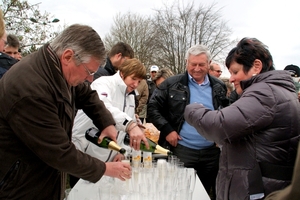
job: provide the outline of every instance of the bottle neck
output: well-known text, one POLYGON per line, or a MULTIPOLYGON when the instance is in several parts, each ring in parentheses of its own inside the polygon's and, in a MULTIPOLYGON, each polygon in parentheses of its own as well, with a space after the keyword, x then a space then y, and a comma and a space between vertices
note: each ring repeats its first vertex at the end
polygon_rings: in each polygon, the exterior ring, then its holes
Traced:
MULTIPOLYGON (((120 147, 118 144, 113 141, 109 139, 110 141, 108 145, 108 149, 114 150, 120 152, 118 153, 125 154, 126 152, 126 150, 125 149, 120 147)), ((108 139, 107 137, 106 139, 108 139)))
POLYGON ((153 152, 156 153, 163 154, 164 155, 168 155, 172 154, 170 150, 164 148, 157 144, 156 147, 155 151, 153 152))

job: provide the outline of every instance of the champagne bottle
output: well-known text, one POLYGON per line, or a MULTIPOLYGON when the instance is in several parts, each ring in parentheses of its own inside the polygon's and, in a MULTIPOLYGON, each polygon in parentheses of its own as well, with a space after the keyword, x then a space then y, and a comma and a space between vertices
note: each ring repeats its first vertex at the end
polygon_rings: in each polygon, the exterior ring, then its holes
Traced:
MULTIPOLYGON (((162 147, 154 142, 148 138, 147 139, 147 140, 149 144, 149 148, 148 150, 144 142, 142 141, 141 140, 140 146, 140 150, 142 151, 156 153, 166 155, 172 155, 173 153, 169 150, 162 147)), ((126 134, 125 138, 124 139, 124 143, 125 145, 129 145, 130 143, 130 138, 129 134, 126 134)))
POLYGON ((93 143, 94 144, 100 147, 108 149, 117 151, 122 154, 125 154, 126 150, 123 148, 122 148, 117 144, 109 138, 108 137, 104 137, 100 144, 99 142, 98 144, 98 139, 100 135, 100 134, 99 130, 93 127, 89 129, 88 129, 85 134, 86 139, 93 143))

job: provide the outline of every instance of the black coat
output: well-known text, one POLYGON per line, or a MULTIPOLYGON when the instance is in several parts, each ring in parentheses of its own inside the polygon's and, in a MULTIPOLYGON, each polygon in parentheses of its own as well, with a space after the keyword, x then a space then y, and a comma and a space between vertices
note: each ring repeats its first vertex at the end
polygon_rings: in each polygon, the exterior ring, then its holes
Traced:
POLYGON ((110 76, 115 74, 116 72, 116 71, 109 58, 107 58, 106 61, 106 63, 104 67, 100 66, 102 67, 99 67, 98 71, 94 74, 94 80, 95 80, 100 77, 103 76, 110 76))
MULTIPOLYGON (((190 93, 188 85, 188 73, 186 72, 185 74, 181 74, 174 76, 170 77, 163 82, 154 92, 148 104, 147 109, 147 121, 154 124, 160 132, 159 144, 167 148, 166 140, 166 136, 173 131, 179 133, 184 122, 184 116, 183 116, 185 107, 190 103, 190 93)), ((229 102, 226 97, 227 89, 225 84, 220 80, 212 76, 208 75, 212 92, 213 105, 215 109, 222 107, 228 106, 229 102)))
POLYGON ((16 63, 18 62, 18 60, 4 53, 0 52, 0 80, 4 74, 16 63))

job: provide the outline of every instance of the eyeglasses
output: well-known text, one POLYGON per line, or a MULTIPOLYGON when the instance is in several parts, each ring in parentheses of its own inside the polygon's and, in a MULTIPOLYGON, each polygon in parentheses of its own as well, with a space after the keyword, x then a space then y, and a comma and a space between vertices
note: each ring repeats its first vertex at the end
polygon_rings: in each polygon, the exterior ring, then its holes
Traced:
POLYGON ((219 73, 222 73, 222 71, 220 70, 212 70, 217 72, 219 73))
POLYGON ((96 72, 91 72, 86 66, 86 64, 85 66, 82 62, 82 64, 84 67, 89 76, 93 76, 96 72))
POLYGON ((98 70, 94 72, 91 72, 87 67, 82 61, 79 55, 77 54, 75 54, 75 56, 81 63, 85 69, 89 76, 93 76, 98 70))

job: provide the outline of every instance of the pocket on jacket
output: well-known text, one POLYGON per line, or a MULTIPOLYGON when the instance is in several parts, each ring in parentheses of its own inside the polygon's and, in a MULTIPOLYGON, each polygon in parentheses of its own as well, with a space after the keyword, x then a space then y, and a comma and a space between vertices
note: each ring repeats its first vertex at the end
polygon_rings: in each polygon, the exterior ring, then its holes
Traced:
POLYGON ((5 191, 9 192, 13 190, 14 188, 18 187, 18 182, 22 180, 22 177, 26 170, 27 166, 19 160, 17 160, 11 167, 5 175, 3 179, 1 180, 0 185, 0 189, 1 193, 5 193, 5 191))
POLYGON ((188 102, 186 101, 188 101, 187 97, 187 93, 185 91, 179 90, 171 90, 169 91, 169 95, 168 106, 169 110, 176 110, 176 112, 172 112, 168 114, 173 115, 172 118, 178 118, 183 116, 184 109, 188 102))

